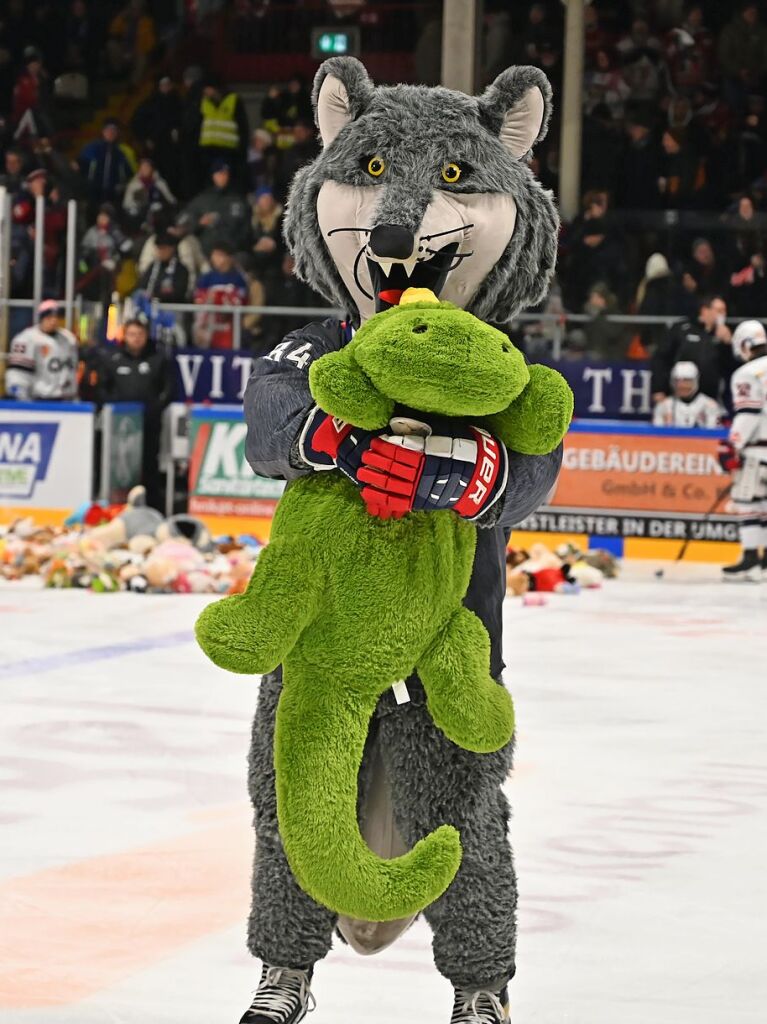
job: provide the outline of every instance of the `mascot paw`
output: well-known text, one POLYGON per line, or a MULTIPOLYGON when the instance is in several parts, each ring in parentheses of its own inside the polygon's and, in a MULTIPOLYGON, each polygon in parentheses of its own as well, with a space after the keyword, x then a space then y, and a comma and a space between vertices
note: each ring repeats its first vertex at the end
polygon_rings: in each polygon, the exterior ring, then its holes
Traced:
POLYGON ((572 391, 562 375, 547 366, 535 364, 529 367, 530 381, 518 398, 504 411, 488 418, 487 423, 490 431, 512 450, 523 454, 540 455, 553 451, 564 438, 572 418, 574 403, 572 391))
POLYGON ((207 606, 198 618, 195 628, 196 638, 201 648, 211 661, 222 669, 241 674, 262 674, 274 670, 281 661, 281 652, 271 650, 267 638, 260 635, 259 624, 250 607, 246 595, 236 595, 213 603, 207 606))

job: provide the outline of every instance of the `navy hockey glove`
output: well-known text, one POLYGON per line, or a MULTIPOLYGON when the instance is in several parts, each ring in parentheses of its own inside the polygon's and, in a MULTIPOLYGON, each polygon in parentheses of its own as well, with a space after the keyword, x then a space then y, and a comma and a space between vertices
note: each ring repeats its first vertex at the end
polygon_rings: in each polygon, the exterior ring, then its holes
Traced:
POLYGON ((358 485, 369 512, 382 518, 399 518, 411 511, 450 509, 468 520, 478 519, 499 500, 505 487, 508 469, 507 453, 503 445, 481 428, 441 419, 430 424, 401 417, 393 419, 389 427, 373 432, 356 428, 315 409, 310 415, 301 437, 300 446, 302 458, 317 469, 338 468, 358 485))

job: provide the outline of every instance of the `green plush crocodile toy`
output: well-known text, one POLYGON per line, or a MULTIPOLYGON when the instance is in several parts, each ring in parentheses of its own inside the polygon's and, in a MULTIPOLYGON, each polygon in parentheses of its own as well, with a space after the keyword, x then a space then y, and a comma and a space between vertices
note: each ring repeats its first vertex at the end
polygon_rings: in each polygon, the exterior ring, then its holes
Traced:
MULTIPOLYGON (((269 546, 262 552, 246 592, 208 605, 195 627, 201 648, 218 666, 239 673, 268 673, 283 664, 283 686, 276 720, 275 763, 279 827, 284 849, 296 880, 313 899, 339 913, 367 921, 388 921, 416 914, 441 895, 454 878, 461 861, 460 837, 453 826, 441 825, 402 856, 387 860, 375 855, 362 839, 357 816, 358 779, 369 723, 380 697, 390 686, 418 672, 434 722, 456 745, 480 753, 494 752, 510 741, 514 727, 513 705, 507 690, 490 676, 490 639, 480 620, 462 604, 471 578, 477 527, 451 511, 412 512, 396 520, 370 516, 356 486, 339 472, 309 474, 289 485, 276 511, 269 546)), ((399 404, 427 413, 469 418, 513 450, 530 455, 551 452, 561 441, 572 417, 572 393, 563 378, 549 367, 529 366, 503 333, 427 292, 404 293, 401 304, 368 320, 342 350, 321 357, 310 369, 310 389, 321 410, 369 431, 386 427, 399 404)))

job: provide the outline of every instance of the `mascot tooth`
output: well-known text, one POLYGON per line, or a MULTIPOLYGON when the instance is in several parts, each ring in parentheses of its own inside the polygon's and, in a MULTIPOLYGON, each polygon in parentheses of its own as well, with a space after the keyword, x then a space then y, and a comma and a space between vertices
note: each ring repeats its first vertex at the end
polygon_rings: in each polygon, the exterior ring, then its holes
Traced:
POLYGON ((198 622, 198 638, 213 661, 234 671, 264 672, 253 728, 249 778, 257 832, 248 949, 266 965, 247 1020, 294 1024, 306 1013, 313 965, 328 953, 336 927, 358 952, 372 953, 393 941, 421 909, 432 929, 435 966, 457 989, 453 1021, 504 1020, 506 988, 515 971, 517 887, 507 832, 509 813, 502 787, 512 766, 511 705, 501 680, 505 553, 510 529, 537 508, 556 481, 573 397, 555 372, 525 363, 505 336, 486 322, 502 323, 546 295, 555 263, 558 221, 552 198, 533 177, 526 160, 548 126, 551 91, 543 72, 529 67, 507 69, 480 97, 420 86, 375 87, 360 61, 334 57, 320 66, 312 98, 324 151, 294 177, 284 231, 300 277, 349 315, 345 322, 330 318, 293 332, 255 367, 245 395, 248 461, 258 474, 290 481, 268 546, 245 595, 210 606, 198 622))

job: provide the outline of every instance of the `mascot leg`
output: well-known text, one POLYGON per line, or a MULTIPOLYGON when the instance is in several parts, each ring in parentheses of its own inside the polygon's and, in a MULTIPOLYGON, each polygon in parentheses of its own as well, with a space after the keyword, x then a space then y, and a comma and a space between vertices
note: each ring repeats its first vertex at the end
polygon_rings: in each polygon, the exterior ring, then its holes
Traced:
POLYGON ((313 901, 297 884, 289 867, 278 832, 274 762, 274 732, 277 707, 281 690, 281 675, 279 671, 263 678, 260 689, 258 707, 253 726, 249 765, 249 790, 254 809, 256 845, 252 887, 252 903, 248 931, 248 948, 253 955, 269 964, 297 969, 306 969, 330 951, 336 915, 313 901))
POLYGON ((424 912, 433 932, 433 949, 436 968, 458 988, 500 990, 515 972, 517 886, 507 832, 509 809, 501 787, 511 768, 512 744, 493 754, 480 755, 465 751, 450 742, 432 722, 418 684, 409 682, 413 700, 380 718, 381 748, 387 769, 397 825, 406 842, 412 844, 445 820, 460 830, 464 859, 450 888, 424 912))

